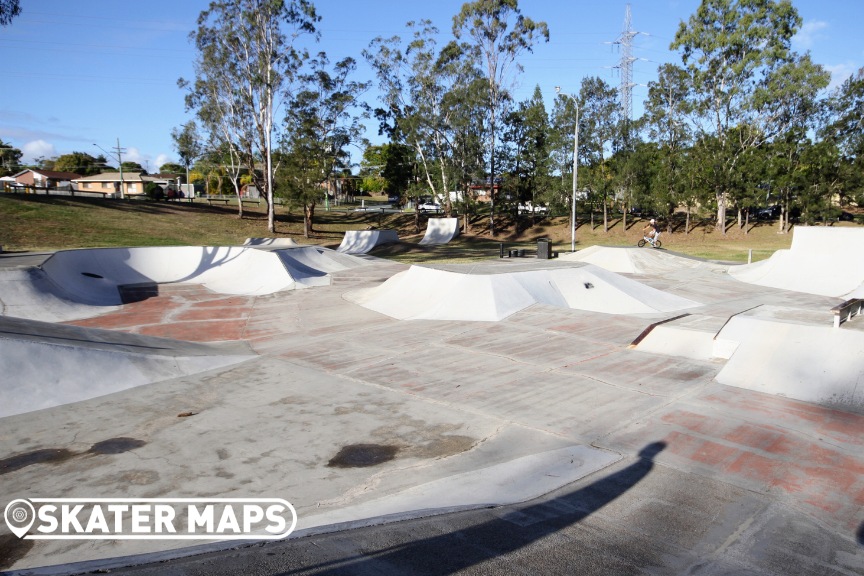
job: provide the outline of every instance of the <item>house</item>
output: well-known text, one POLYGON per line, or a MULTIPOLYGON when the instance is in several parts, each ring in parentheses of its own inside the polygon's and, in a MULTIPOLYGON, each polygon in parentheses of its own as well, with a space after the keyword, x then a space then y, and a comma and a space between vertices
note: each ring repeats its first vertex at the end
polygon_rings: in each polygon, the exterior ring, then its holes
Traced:
POLYGON ((26 169, 17 173, 13 177, 18 185, 26 187, 65 189, 71 189, 70 182, 82 177, 76 173, 37 169, 26 169))
MULTIPOLYGON (((115 194, 120 197, 121 187, 121 177, 119 172, 107 172, 91 176, 79 177, 71 182, 79 192, 88 192, 106 194, 115 194)), ((135 172, 124 172, 122 175, 122 192, 124 196, 139 196, 144 195, 144 187, 145 181, 141 173, 135 172)))

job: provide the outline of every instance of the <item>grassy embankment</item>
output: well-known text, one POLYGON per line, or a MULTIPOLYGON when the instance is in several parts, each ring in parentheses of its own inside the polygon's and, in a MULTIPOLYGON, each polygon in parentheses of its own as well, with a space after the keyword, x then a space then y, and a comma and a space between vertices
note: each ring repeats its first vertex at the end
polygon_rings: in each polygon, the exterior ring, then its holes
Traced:
MULTIPOLYGON (((135 246, 239 245, 248 237, 268 237, 265 207, 245 206, 243 219, 237 218, 237 206, 208 206, 205 202, 177 203, 15 195, 0 195, 0 243, 5 251, 43 251, 69 248, 135 246)), ((353 212, 348 208, 325 211, 320 206, 316 214, 314 237, 307 240, 302 235, 302 215, 277 206, 277 237, 290 237, 301 243, 312 243, 330 247, 337 247, 345 230, 395 228, 404 242, 379 248, 373 254, 405 262, 438 261, 474 261, 497 256, 499 243, 532 247, 537 238, 551 238, 557 251, 569 251, 570 229, 567 217, 540 219, 532 226, 526 217, 518 224, 511 218, 499 216, 497 222, 499 232, 493 239, 488 233, 488 215, 474 218, 469 231, 447 246, 425 247, 416 245, 425 228, 426 216, 421 216, 420 231, 414 229, 414 213, 382 214, 353 212)), ((662 235, 664 249, 700 257, 745 263, 751 249, 754 261, 766 258, 776 250, 790 247, 792 234, 777 234, 776 223, 751 223, 746 234, 731 222, 725 236, 716 231, 711 222, 699 220, 693 223, 689 234, 685 234, 681 225, 672 233, 662 235)), ((635 245, 646 221, 628 216, 626 229, 619 214, 611 219, 609 231, 603 232, 602 219, 598 214, 593 227, 587 217, 580 217, 577 232, 577 250, 593 245, 635 245)))

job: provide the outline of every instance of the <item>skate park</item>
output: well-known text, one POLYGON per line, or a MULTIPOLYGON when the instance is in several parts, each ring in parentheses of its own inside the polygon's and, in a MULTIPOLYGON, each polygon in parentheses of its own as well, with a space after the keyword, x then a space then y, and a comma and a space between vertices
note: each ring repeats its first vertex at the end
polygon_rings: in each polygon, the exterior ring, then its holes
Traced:
MULTIPOLYGON (((663 554, 657 565, 683 572, 708 558, 728 571, 748 573, 862 573, 864 454, 860 433, 864 420, 864 319, 834 310, 863 293, 862 230, 799 227, 789 250, 748 266, 701 260, 662 250, 595 246, 551 260, 493 258, 472 264, 406 265, 368 255, 365 245, 358 253, 251 238, 244 246, 79 250, 0 257, 0 338, 3 342, 2 480, 7 498, 50 497, 284 496, 298 511, 295 542, 354 529, 437 517, 441 529, 449 515, 516 505, 495 522, 526 530, 558 517, 625 527, 632 555, 663 554), (650 461, 641 480, 619 490, 585 519, 574 494, 650 461)), ((30 541, 5 539, 2 570, 37 574, 94 572, 214 554, 237 545, 142 541, 88 542, 30 541)), ((627 548, 597 528, 609 550, 627 548)))

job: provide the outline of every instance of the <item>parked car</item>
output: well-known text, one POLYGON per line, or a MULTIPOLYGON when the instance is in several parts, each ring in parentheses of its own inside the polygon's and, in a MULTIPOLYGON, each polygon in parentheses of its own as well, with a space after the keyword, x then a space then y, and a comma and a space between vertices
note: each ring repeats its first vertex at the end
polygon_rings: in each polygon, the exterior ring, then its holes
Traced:
POLYGON ((756 218, 760 220, 771 220, 775 219, 779 217, 781 213, 781 208, 779 205, 775 205, 757 209, 755 213, 756 218))
POLYGON ((520 214, 527 213, 544 214, 548 212, 548 207, 541 205, 534 205, 529 201, 518 204, 518 211, 520 214))
POLYGON ((442 206, 436 202, 432 201, 425 201, 418 205, 417 210, 422 213, 432 212, 437 213, 443 212, 442 206))

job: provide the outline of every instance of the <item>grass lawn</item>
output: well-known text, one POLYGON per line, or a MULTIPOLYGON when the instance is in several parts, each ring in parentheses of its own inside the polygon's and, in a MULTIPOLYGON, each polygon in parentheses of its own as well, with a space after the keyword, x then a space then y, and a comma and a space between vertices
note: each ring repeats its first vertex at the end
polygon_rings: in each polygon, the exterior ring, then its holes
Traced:
MULTIPOLYGON (((377 249, 374 255, 406 262, 439 261, 474 261, 497 256, 500 242, 513 246, 533 247, 538 238, 550 238, 556 251, 570 251, 570 226, 567 217, 539 219, 532 224, 528 216, 519 220, 499 215, 496 219, 497 234, 493 238, 488 231, 489 215, 473 217, 467 232, 447 246, 429 247, 416 245, 425 230, 427 216, 421 215, 417 231, 414 213, 386 214, 355 212, 351 208, 337 207, 328 212, 321 206, 316 208, 313 238, 303 238, 302 213, 276 207, 276 234, 268 234, 265 208, 245 206, 243 219, 238 218, 238 206, 209 206, 204 202, 178 203, 25 195, 0 194, 0 243, 5 251, 45 251, 68 248, 140 246, 237 245, 249 237, 290 237, 301 243, 310 243, 336 248, 346 230, 395 228, 403 242, 377 249)), ((751 223, 746 233, 731 222, 725 236, 716 230, 710 221, 697 221, 688 235, 680 229, 661 235, 664 249, 705 258, 746 263, 750 250, 754 261, 766 258, 776 250, 790 247, 793 234, 778 234, 776 223, 751 223)), ((596 215, 593 227, 588 217, 580 217, 576 234, 578 250, 594 245, 636 245, 645 220, 628 217, 626 229, 619 214, 610 220, 608 233, 603 231, 602 216, 596 215)), ((843 222, 834 225, 857 226, 843 222)))

